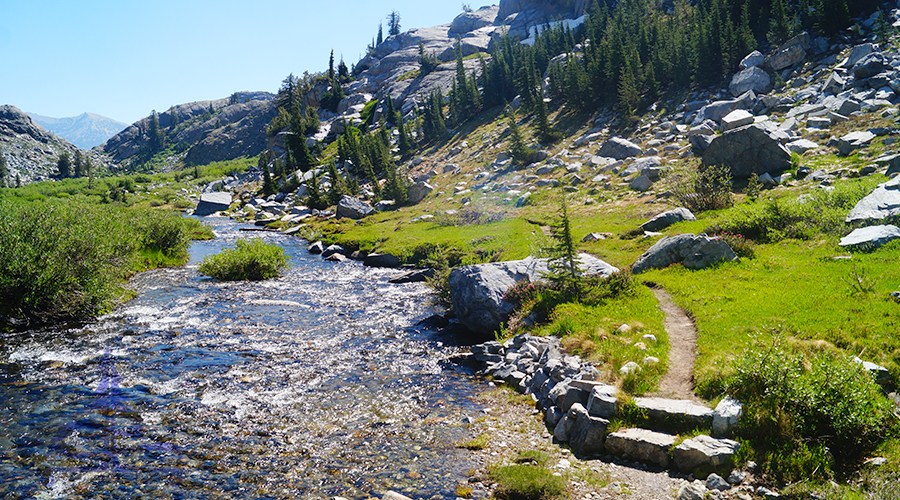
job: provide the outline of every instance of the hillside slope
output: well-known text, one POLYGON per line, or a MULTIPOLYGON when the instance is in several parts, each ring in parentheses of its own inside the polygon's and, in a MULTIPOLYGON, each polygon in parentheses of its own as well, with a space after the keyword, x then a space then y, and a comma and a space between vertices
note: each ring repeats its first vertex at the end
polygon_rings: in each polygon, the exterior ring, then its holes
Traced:
MULTIPOLYGON (((159 125, 166 137, 165 142, 177 152, 185 153, 184 159, 189 164, 201 164, 259 154, 265 148, 266 142, 265 126, 275 117, 274 95, 266 92, 238 92, 227 98, 209 101, 201 101, 173 106, 164 112, 158 114, 159 125)), ((117 161, 126 163, 140 161, 140 155, 146 153, 149 142, 149 133, 152 117, 147 117, 131 125, 111 138, 101 146, 102 151, 110 155, 117 161)))
POLYGON ((10 184, 18 177, 21 183, 27 183, 46 180, 55 172, 57 157, 64 152, 74 153, 78 149, 74 144, 44 129, 25 113, 11 105, 1 105, 0 110, 0 151, 6 159, 10 175, 10 184))

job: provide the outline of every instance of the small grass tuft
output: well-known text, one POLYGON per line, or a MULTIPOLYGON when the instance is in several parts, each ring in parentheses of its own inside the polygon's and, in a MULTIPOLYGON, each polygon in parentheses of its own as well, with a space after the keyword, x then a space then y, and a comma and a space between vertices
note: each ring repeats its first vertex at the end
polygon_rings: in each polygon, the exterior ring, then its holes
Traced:
POLYGON ((548 500, 564 498, 566 490, 566 482, 561 476, 557 476, 545 467, 529 465, 506 465, 508 466, 492 467, 489 471, 490 478, 499 484, 495 493, 497 499, 506 500, 548 500))

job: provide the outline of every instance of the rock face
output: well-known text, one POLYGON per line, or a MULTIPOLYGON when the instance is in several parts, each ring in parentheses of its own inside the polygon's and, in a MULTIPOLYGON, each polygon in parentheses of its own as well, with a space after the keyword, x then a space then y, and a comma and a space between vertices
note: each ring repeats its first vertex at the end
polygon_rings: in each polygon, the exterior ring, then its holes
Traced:
POLYGON ((697 235, 691 234, 681 234, 671 237, 667 237, 660 240, 638 258, 632 267, 632 273, 637 274, 652 268, 665 268, 672 264, 681 263, 686 268, 696 270, 705 268, 723 261, 738 261, 738 257, 727 243, 720 239, 708 237, 704 234, 697 235))
POLYGON ((750 90, 752 90, 757 93, 765 93, 771 90, 772 84, 771 78, 766 71, 756 65, 743 70, 734 75, 728 89, 732 95, 737 97, 750 90))
MULTIPOLYGON (((454 269, 449 278, 453 309, 462 324, 475 333, 486 335, 491 335, 500 328, 501 323, 505 322, 514 305, 503 300, 503 295, 513 285, 520 280, 541 281, 543 275, 549 271, 547 259, 528 258, 521 260, 465 266, 454 269)), ((618 269, 587 254, 581 254, 578 259, 585 274, 599 274, 605 276, 618 272, 618 269)))
POLYGON ((598 156, 612 158, 619 160, 635 156, 640 156, 643 152, 639 146, 625 139, 617 137, 613 137, 603 143, 597 153, 598 156))
POLYGON ((462 13, 455 18, 451 24, 449 33, 453 36, 466 34, 481 28, 492 26, 500 10, 499 6, 486 6, 475 11, 462 13))
POLYGON ((683 207, 678 207, 678 208, 664 212, 649 220, 641 225, 641 229, 645 231, 661 231, 675 223, 684 221, 697 220, 697 219, 691 211, 683 207))
POLYGON ((846 223, 871 223, 882 220, 889 217, 900 215, 900 175, 878 186, 868 195, 857 203, 846 218, 846 223))
POLYGON ((748 178, 754 173, 760 175, 764 173, 779 174, 790 167, 791 163, 790 153, 780 141, 781 138, 787 139, 787 135, 779 131, 774 126, 763 123, 744 126, 727 132, 715 138, 703 153, 702 162, 706 165, 723 165, 730 169, 733 178, 748 178))
MULTIPOLYGON (((58 156, 64 152, 74 155, 77 150, 75 145, 45 130, 28 115, 14 106, 3 104, 0 108, 0 150, 6 160, 10 176, 9 180, 13 182, 18 175, 23 184, 47 179, 56 173, 56 163, 58 156)), ((98 158, 91 156, 95 168, 100 162, 98 158)))
POLYGON ((336 214, 338 218, 350 218, 356 220, 358 220, 375 213, 375 209, 368 204, 354 197, 350 196, 344 195, 337 206, 336 214))
POLYGON ((230 193, 224 192, 213 192, 202 194, 198 205, 194 211, 194 215, 201 216, 206 216, 219 211, 227 210, 231 204, 232 198, 230 193))
POLYGON ((900 228, 893 225, 877 225, 856 229, 848 235, 840 239, 839 245, 843 247, 848 247, 867 250, 875 249, 895 239, 900 239, 900 228))

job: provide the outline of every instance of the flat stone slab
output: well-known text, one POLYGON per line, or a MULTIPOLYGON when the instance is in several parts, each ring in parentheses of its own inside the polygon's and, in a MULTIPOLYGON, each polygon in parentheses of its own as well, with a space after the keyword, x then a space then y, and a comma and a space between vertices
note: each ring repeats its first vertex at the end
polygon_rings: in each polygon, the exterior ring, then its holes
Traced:
POLYGON ((722 118, 722 123, 725 130, 729 130, 754 123, 754 118, 752 114, 745 110, 741 109, 736 109, 722 118))
POLYGON ((857 131, 846 134, 839 139, 837 147, 841 155, 846 156, 850 154, 857 149, 865 146, 876 137, 873 133, 866 131, 857 131))
POLYGON ((786 146, 790 151, 798 154, 802 154, 809 150, 817 148, 818 144, 814 142, 807 139, 800 139, 786 144, 786 146))
POLYGON ((879 185, 868 195, 857 203, 845 220, 847 223, 868 222, 872 222, 895 216, 900 215, 900 175, 885 183, 879 185))
POLYGON ((232 197, 230 193, 224 192, 213 192, 202 194, 197 207, 194 211, 194 215, 201 216, 207 216, 219 211, 227 210, 232 202, 232 197))
POLYGON ((626 428, 607 435, 605 443, 606 451, 611 454, 624 457, 646 463, 654 464, 664 468, 669 466, 670 461, 668 453, 669 449, 675 444, 676 436, 639 428, 626 428))
POLYGON ((895 239, 900 238, 900 228, 893 225, 876 225, 856 229, 848 235, 841 239, 839 245, 846 247, 853 247, 863 249, 875 249, 895 239))
POLYGON ((650 397, 648 398, 634 398, 635 405, 646 412, 649 418, 656 420, 673 419, 680 419, 685 420, 699 424, 711 424, 714 412, 712 408, 686 400, 659 398, 650 397))
POLYGON ((673 455, 675 464, 681 471, 691 471, 699 467, 721 467, 731 463, 740 446, 738 442, 728 439, 718 439, 705 435, 701 435, 684 441, 675 448, 673 455))

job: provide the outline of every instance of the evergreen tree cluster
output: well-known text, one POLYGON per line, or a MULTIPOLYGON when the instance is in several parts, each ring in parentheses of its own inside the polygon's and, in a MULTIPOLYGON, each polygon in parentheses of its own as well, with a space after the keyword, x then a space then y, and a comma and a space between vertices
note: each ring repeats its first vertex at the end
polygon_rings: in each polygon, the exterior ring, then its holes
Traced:
MULTIPOLYGON (((694 84, 713 85, 736 71, 741 58, 756 48, 760 42, 780 43, 805 29, 812 29, 824 34, 833 34, 849 25, 851 15, 877 7, 875 0, 696 0, 676 0, 672 12, 660 10, 657 0, 599 0, 589 8, 586 23, 574 31, 561 24, 544 26, 532 46, 516 43, 507 37, 495 44, 490 63, 482 63, 482 73, 478 82, 482 89, 480 100, 485 107, 501 105, 520 94, 526 111, 537 112, 543 98, 543 75, 548 75, 550 97, 575 109, 588 110, 600 105, 614 103, 627 115, 633 115, 645 105, 656 100, 662 91, 687 88, 694 84)), ((465 110, 458 114, 451 109, 451 117, 465 116, 465 110)))

